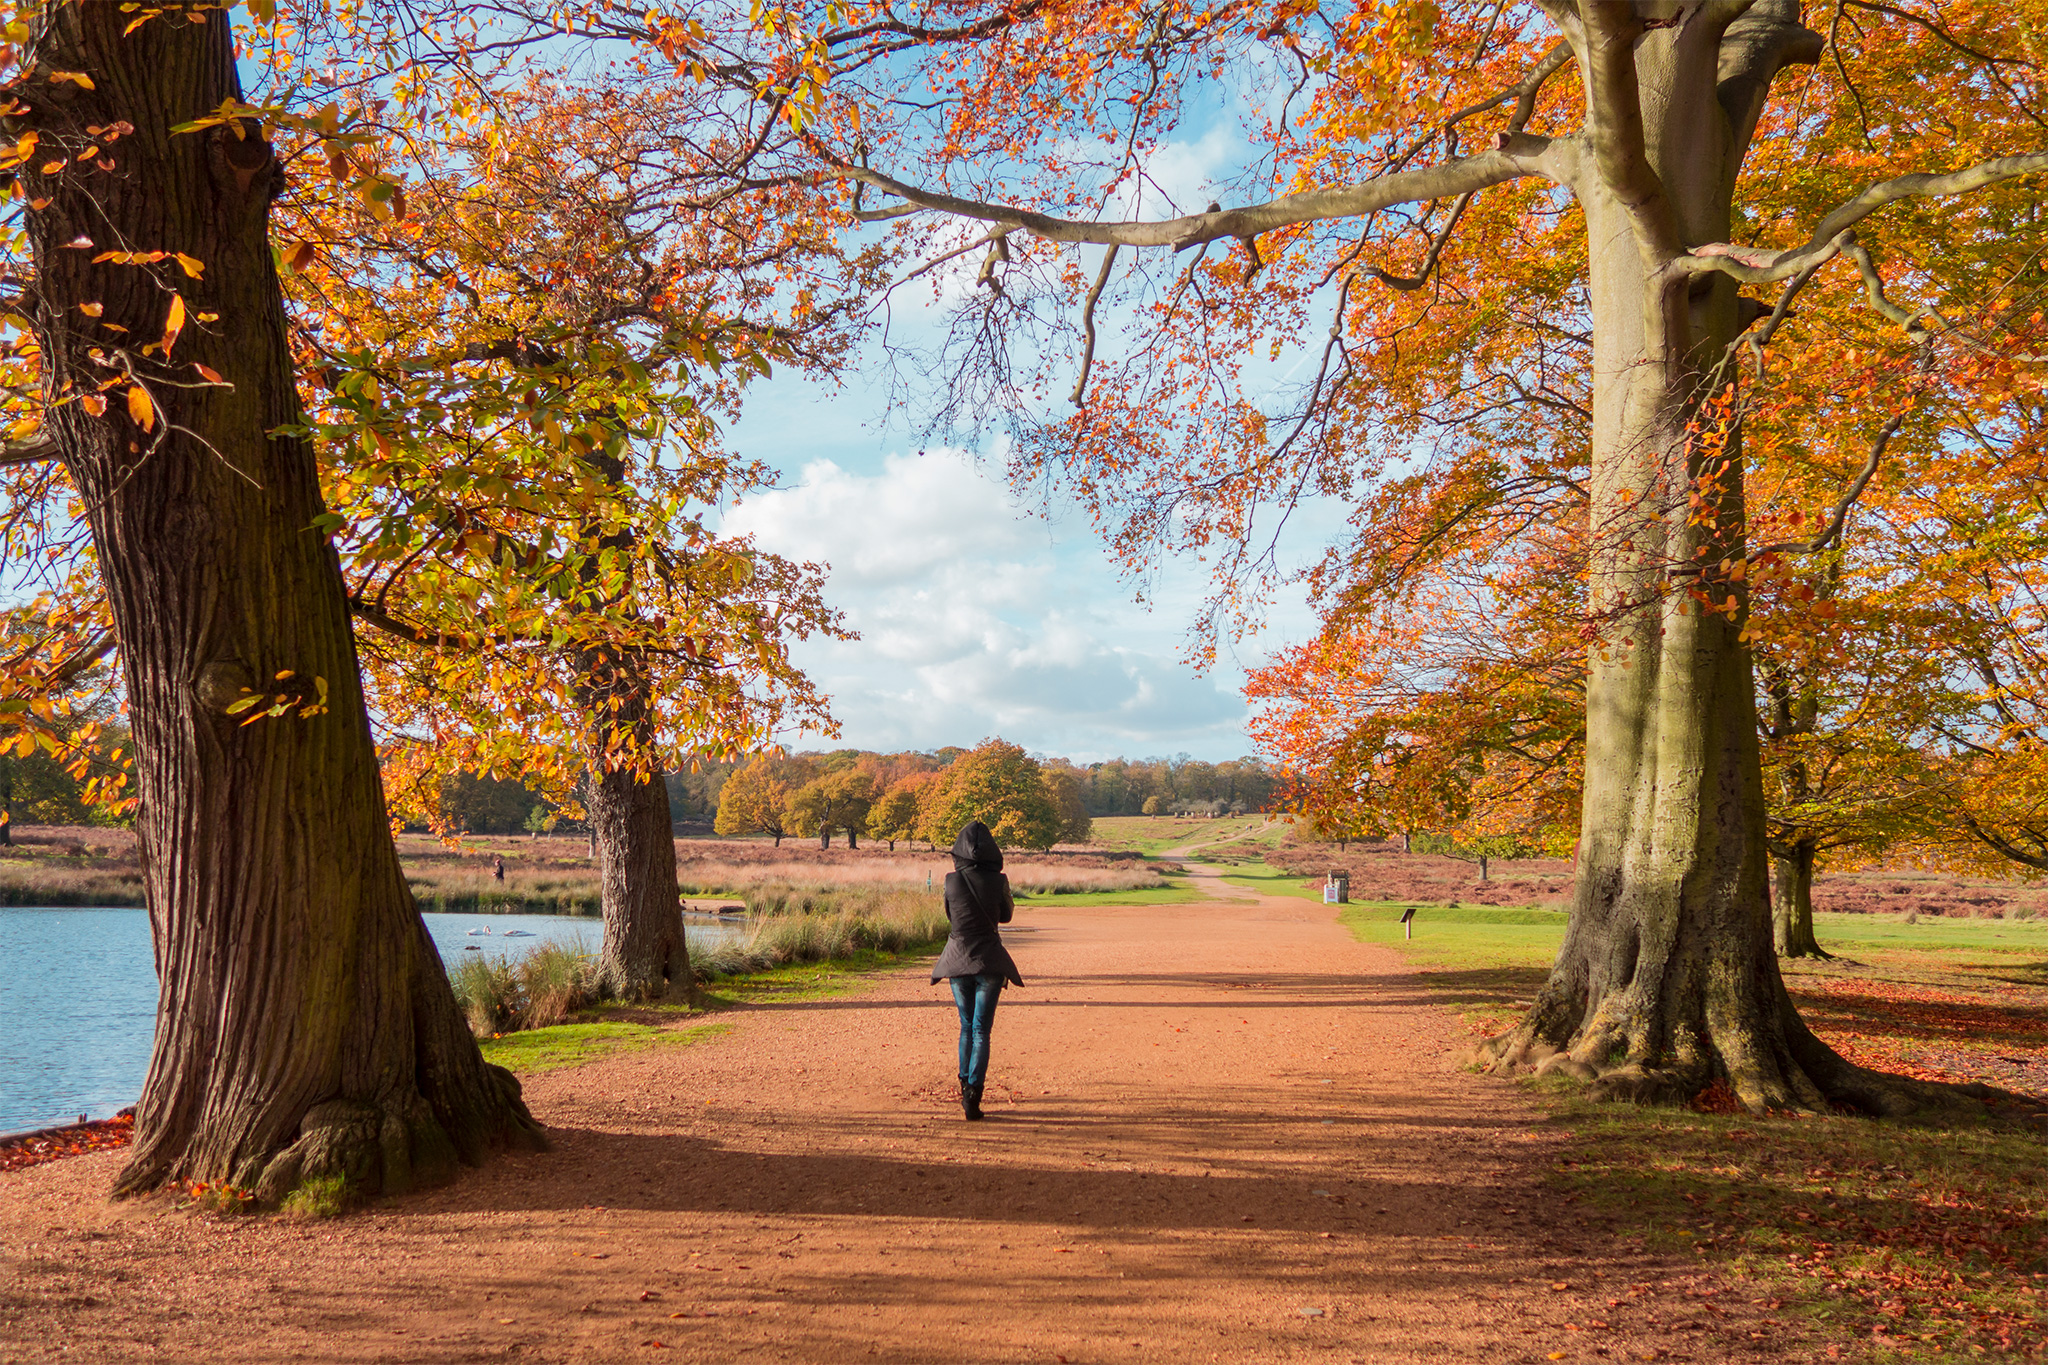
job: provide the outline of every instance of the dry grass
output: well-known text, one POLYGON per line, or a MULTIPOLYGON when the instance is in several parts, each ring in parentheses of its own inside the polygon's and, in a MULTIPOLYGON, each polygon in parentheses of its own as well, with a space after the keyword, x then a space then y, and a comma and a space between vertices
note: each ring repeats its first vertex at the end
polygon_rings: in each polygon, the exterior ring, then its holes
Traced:
MULTIPOLYGON (((729 894, 745 897, 753 910, 757 893, 769 888, 806 888, 824 892, 861 889, 938 889, 953 868, 950 858, 932 859, 927 855, 919 859, 865 860, 835 864, 809 861, 728 863, 697 859, 679 867, 679 879, 685 896, 729 894)), ((1166 884, 1155 868, 1143 864, 1105 867, 1034 863, 1005 864, 1013 890, 1035 895, 1130 891, 1161 887, 1166 884)))
POLYGON ((808 912, 797 907, 792 896, 785 895, 781 911, 752 915, 744 938, 722 942, 692 956, 693 967, 701 981, 741 976, 794 964, 854 958, 870 952, 903 953, 931 949, 945 938, 949 928, 939 896, 918 891, 887 888, 840 891, 808 912))
POLYGON ((575 1011, 598 1001, 594 958, 582 945, 539 944, 517 959, 463 956, 450 972, 450 980, 458 1003, 476 1036, 483 1037, 521 1030, 547 1027, 564 1022, 575 1011))
POLYGON ((422 911, 469 913, 529 913, 595 916, 601 915, 601 889, 596 868, 525 867, 508 861, 505 880, 499 883, 488 869, 407 866, 407 880, 422 911))
MULTIPOLYGON (((428 912, 600 914, 599 873, 582 837, 492 837, 467 839, 455 848, 429 836, 403 833, 397 840, 401 863, 421 909, 428 912), (491 869, 494 857, 503 857, 506 877, 498 882, 491 869)), ((894 854, 880 846, 818 848, 814 842, 708 839, 677 840, 679 883, 684 896, 742 898, 752 909, 778 909, 792 891, 825 903, 840 891, 913 891, 936 890, 953 864, 947 855, 902 845, 894 854)), ((144 902, 132 831, 115 828, 59 827, 18 831, 18 846, 0 850, 0 904, 58 906, 139 906, 144 902)), ((1005 863, 1014 890, 1031 896, 1115 893, 1162 888, 1161 869, 1135 855, 1065 848, 1047 853, 1012 853, 1005 863)))

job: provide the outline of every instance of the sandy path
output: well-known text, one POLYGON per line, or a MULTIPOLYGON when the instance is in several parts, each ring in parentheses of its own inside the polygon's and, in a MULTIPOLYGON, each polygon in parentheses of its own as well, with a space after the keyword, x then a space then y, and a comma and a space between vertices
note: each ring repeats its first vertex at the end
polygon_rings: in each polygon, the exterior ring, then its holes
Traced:
POLYGON ((1010 940, 1029 987, 1006 995, 997 1019, 988 1122, 965 1125, 952 1098, 953 1012, 919 971, 891 974, 853 996, 736 1011, 720 1038, 532 1078, 527 1094, 559 1140, 553 1153, 500 1162, 443 1190, 322 1225, 212 1219, 103 1200, 118 1155, 87 1157, 0 1177, 0 1361, 862 1361, 1004 1362, 1720 1360, 1799 1356, 1739 1293, 1702 1304, 1713 1284, 1688 1265, 1626 1252, 1537 1186, 1558 1139, 1509 1085, 1453 1069, 1454 1028, 1390 951, 1354 942, 1322 905, 1220 889, 1237 898, 1187 906, 1021 910, 1010 940))

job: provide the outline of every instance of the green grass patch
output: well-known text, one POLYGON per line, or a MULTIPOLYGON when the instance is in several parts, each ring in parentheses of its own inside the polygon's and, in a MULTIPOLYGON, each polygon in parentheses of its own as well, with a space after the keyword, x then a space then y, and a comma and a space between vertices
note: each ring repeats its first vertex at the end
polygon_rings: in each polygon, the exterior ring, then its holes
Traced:
POLYGON ((1185 845, 1254 839, 1276 843, 1290 827, 1279 821, 1268 826, 1264 816, 1246 815, 1207 819, 1154 816, 1097 817, 1092 823, 1091 845, 1116 850, 1133 850, 1150 855, 1185 845))
POLYGON ((717 979, 705 986, 704 1007, 714 1009, 739 1005, 803 1002, 849 994, 862 986, 877 972, 928 960, 934 953, 869 950, 844 957, 818 962, 793 963, 757 972, 717 979))
POLYGON ((322 1221, 340 1216, 353 1203, 345 1176, 334 1174, 308 1180, 286 1195, 280 1205, 280 1212, 289 1218, 305 1221, 322 1221))
POLYGON ((688 1045, 725 1031, 727 1025, 707 1024, 678 1028, 614 1021, 571 1023, 507 1034, 479 1041, 485 1059, 523 1075, 570 1067, 655 1047, 688 1045))
POLYGON ((1174 904, 1204 900, 1205 896, 1185 880, 1167 878, 1167 886, 1120 891, 1069 893, 1042 895, 1015 895, 1016 903, 1020 912, 1037 907, 1174 904))
MULTIPOLYGON (((1262 895, 1287 896, 1319 902, 1323 899, 1319 882, 1312 886, 1303 885, 1308 879, 1299 874, 1284 872, 1263 862, 1250 862, 1234 866, 1234 870, 1224 873, 1222 880, 1227 884, 1252 890, 1262 895)), ((1205 861, 1197 856, 1189 861, 1205 861)))

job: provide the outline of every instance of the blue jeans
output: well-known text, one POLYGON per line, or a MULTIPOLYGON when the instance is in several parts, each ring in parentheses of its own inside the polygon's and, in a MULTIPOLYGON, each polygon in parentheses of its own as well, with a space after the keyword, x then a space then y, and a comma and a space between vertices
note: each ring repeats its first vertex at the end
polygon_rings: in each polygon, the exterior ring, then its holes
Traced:
POLYGON ((960 1019, 958 1071, 965 1085, 979 1086, 985 1082, 989 1058, 989 1042, 994 1014, 1004 982, 1000 975, 952 976, 950 983, 960 1019))

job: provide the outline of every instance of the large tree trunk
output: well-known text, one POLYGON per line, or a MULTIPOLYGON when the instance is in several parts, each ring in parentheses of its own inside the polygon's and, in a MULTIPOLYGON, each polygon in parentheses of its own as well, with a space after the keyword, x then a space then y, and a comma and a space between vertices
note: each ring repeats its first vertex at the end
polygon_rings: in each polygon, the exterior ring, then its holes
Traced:
POLYGON ((1774 949, 1780 957, 1832 958, 1818 944, 1814 934, 1811 892, 1816 850, 1811 842, 1802 840, 1773 853, 1773 881, 1772 914, 1774 949))
POLYGON ((667 785, 660 771, 641 768, 633 756, 646 754, 651 740, 650 686, 642 664, 594 654, 586 659, 583 706, 597 726, 587 805, 600 873, 604 936, 599 962, 599 989, 624 1001, 687 999, 694 987, 685 938, 677 876, 672 815, 667 785))
MULTIPOLYGON (((1773 949, 1767 896, 1764 806, 1750 657, 1741 640, 1746 587, 1716 569, 1745 551, 1740 433, 1717 442, 1694 438, 1688 427, 1709 397, 1707 375, 1739 332, 1735 283, 1724 276, 1671 292, 1652 276, 1638 212, 1599 168, 1587 167, 1577 188, 1587 224, 1594 345, 1590 577, 1591 638, 1584 799, 1574 904, 1559 958, 1524 1022, 1480 1050, 1489 1066, 1564 1072, 1593 1082, 1596 1096, 1678 1102, 1723 1079, 1750 1110, 1851 1108, 1902 1113, 1938 1097, 1936 1088, 1864 1071, 1846 1062, 1808 1031, 1786 995, 1773 949)), ((1725 109, 1716 86, 1744 55, 1720 62, 1708 25, 1687 21, 1635 35, 1632 83, 1639 87, 1645 150, 1686 244, 1728 240, 1734 179, 1747 135, 1745 110, 1725 109)), ((1599 41, 1583 66, 1590 105, 1621 107, 1614 75, 1600 76, 1599 41)), ((1759 3, 1745 23, 1796 26, 1796 4, 1759 3)), ((1627 24, 1628 7, 1613 5, 1607 21, 1627 24)))
POLYGON ((80 492, 119 639, 142 799, 138 824, 161 995, 152 1057, 121 1193, 182 1181, 225 1181, 273 1200, 306 1180, 340 1175, 359 1192, 401 1192, 505 1146, 544 1146, 510 1073, 482 1061, 401 873, 389 830, 337 559, 314 527, 322 510, 313 451, 303 439, 274 432, 302 424, 266 220, 284 175, 255 126, 176 135, 168 129, 239 96, 229 25, 165 14, 122 36, 134 16, 109 2, 41 7, 35 44, 39 68, 87 72, 95 89, 35 82, 26 90, 46 161, 85 145, 87 126, 134 124, 89 170, 24 176, 46 207, 28 213, 52 432, 80 492), (148 386, 148 406, 122 381, 99 417, 77 398, 124 369, 148 386), (163 334, 175 289, 190 319, 167 360, 139 353, 163 334), (195 279, 173 259, 133 265, 93 260, 106 249, 185 253, 204 274, 195 279), (220 372, 228 386, 197 388, 195 361, 220 372), (88 349, 119 347, 120 367, 95 362, 88 349), (231 715, 230 706, 253 692, 267 705, 231 715), (79 311, 84 303, 104 304, 102 323, 79 311))

